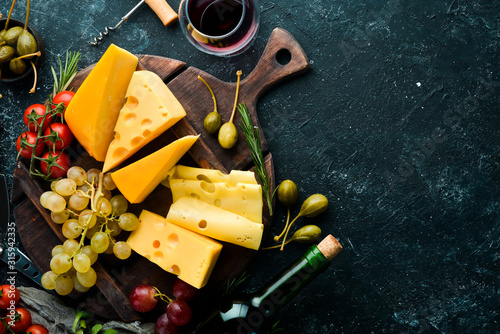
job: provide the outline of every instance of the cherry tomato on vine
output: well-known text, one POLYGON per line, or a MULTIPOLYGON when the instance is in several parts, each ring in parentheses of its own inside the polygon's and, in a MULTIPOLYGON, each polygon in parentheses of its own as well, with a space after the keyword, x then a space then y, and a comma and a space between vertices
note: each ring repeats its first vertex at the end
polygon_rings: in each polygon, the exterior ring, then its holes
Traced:
POLYGON ((40 162, 40 167, 43 173, 53 179, 58 179, 66 176, 67 170, 71 167, 71 163, 69 158, 64 152, 56 151, 54 152, 50 150, 42 156, 42 160, 40 162))
POLYGON ((50 124, 52 123, 53 119, 53 115, 48 114, 42 125, 43 118, 47 110, 45 105, 41 104, 33 104, 26 109, 23 116, 23 121, 30 131, 37 132, 40 125, 43 131, 50 124))
POLYGON ((15 332, 22 332, 26 330, 31 324, 32 320, 31 318, 31 314, 28 310, 24 308, 19 307, 14 309, 15 315, 15 320, 13 324, 9 327, 15 332))
POLYGON ((29 159, 31 158, 33 150, 33 146, 35 148, 34 152, 35 156, 39 157, 44 153, 45 147, 43 140, 38 140, 37 144, 38 145, 34 146, 37 138, 37 134, 35 132, 27 131, 22 133, 17 139, 16 144, 16 148, 22 157, 29 159))
POLYGON ((0 309, 4 309, 5 310, 9 308, 9 307, 12 308, 12 306, 16 307, 20 299, 20 295, 18 290, 14 286, 7 284, 5 284, 0 287, 0 309))
POLYGON ((36 324, 28 327, 25 331, 28 334, 49 334, 48 330, 44 327, 42 325, 36 324))
POLYGON ((75 94, 75 92, 71 91, 62 91, 60 92, 53 97, 52 103, 56 105, 60 103, 63 103, 66 108, 72 99, 75 94))
POLYGON ((70 146, 73 140, 73 134, 69 128, 66 124, 58 123, 53 123, 45 129, 44 136, 47 136, 45 143, 51 149, 60 151, 65 149, 70 146))

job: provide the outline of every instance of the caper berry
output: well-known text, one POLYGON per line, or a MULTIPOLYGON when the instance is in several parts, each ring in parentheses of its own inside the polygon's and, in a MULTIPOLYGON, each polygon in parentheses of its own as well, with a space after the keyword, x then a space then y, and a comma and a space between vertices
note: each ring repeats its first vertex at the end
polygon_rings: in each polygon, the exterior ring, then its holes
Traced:
POLYGON ((228 122, 224 124, 223 124, 219 130, 218 137, 219 144, 223 147, 223 148, 228 149, 232 148, 236 143, 238 139, 238 135, 237 130, 235 126, 232 122, 228 122))
POLYGON ((301 216, 314 217, 320 214, 326 210, 328 206, 328 199, 324 195, 320 194, 315 194, 308 197, 304 202, 301 207, 299 214, 301 216))
MULTIPOLYGON (((37 44, 36 40, 33 35, 26 30, 24 30, 17 40, 17 51, 20 56, 31 54, 37 52, 37 44)), ((34 56, 30 56, 26 58, 29 59, 33 57, 34 56)))
POLYGON ((26 62, 22 59, 16 58, 12 59, 11 59, 9 63, 9 67, 10 71, 14 73, 19 75, 25 72, 27 68, 26 62))
POLYGON ((7 31, 3 37, 3 38, 7 43, 7 44, 11 46, 15 46, 17 42, 19 37, 23 32, 24 31, 23 27, 19 26, 15 26, 7 30, 7 31))
POLYGON ((298 188, 294 182, 290 180, 283 180, 278 187, 277 192, 278 200, 284 205, 288 207, 292 206, 297 201, 299 193, 298 188))
POLYGON ((220 114, 216 111, 211 111, 206 117, 204 121, 204 127, 207 133, 211 134, 215 134, 220 129, 222 122, 220 114))
POLYGON ((318 226, 314 225, 306 225, 299 229, 292 235, 291 240, 292 241, 300 243, 312 243, 316 241, 321 235, 321 230, 318 226))
POLYGON ((10 61, 14 56, 16 51, 15 50, 12 46, 6 45, 4 45, 0 47, 0 64, 6 63, 10 61))

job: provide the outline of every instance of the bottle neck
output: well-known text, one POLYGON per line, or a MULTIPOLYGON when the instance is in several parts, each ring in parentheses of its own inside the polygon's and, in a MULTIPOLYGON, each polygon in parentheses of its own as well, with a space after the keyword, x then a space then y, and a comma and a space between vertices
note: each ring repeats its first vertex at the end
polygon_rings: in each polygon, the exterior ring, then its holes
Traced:
POLYGON ((316 277, 326 269, 331 263, 320 251, 315 244, 307 250, 301 258, 300 258, 264 287, 255 294, 251 300, 251 304, 263 312, 267 317, 271 316, 295 296, 316 277))

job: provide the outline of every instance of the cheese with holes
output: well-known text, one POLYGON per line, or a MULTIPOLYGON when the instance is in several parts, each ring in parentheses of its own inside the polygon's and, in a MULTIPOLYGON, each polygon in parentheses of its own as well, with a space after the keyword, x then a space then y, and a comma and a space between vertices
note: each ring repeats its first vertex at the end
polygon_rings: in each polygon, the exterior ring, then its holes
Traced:
POLYGON ((253 184, 238 183, 234 185, 228 184, 224 182, 209 182, 202 180, 170 179, 170 186, 172 193, 174 203, 180 198, 185 196, 197 198, 198 199, 244 217, 256 223, 262 223, 262 212, 263 206, 261 185, 253 184))
POLYGON ((212 238, 256 250, 260 247, 264 227, 263 224, 253 222, 246 218, 192 197, 181 197, 171 205, 166 220, 190 230, 212 238))
POLYGON ((180 165, 176 165, 168 172, 166 178, 162 182, 163 186, 169 187, 169 179, 203 180, 209 182, 223 182, 230 186, 234 186, 238 183, 257 184, 254 172, 250 171, 232 170, 229 174, 225 174, 218 170, 214 169, 206 169, 195 167, 191 167, 180 165))
POLYGON ((104 164, 103 173, 117 166, 131 156, 141 148, 164 132, 186 115, 184 108, 159 76, 152 72, 143 70, 134 72, 126 93, 126 103, 120 111, 119 116, 114 129, 114 138, 108 149, 104 164))
POLYGON ((134 251, 160 266, 162 269, 178 276, 178 278, 197 288, 203 287, 207 282, 213 270, 222 248, 222 244, 216 241, 183 228, 174 224, 167 222, 163 217, 143 209, 139 218, 141 222, 138 228, 131 233, 127 241, 134 251))
POLYGON ((179 139, 151 154, 137 161, 110 174, 112 179, 123 196, 131 203, 140 203, 156 188, 165 177, 167 173, 191 147, 195 143, 199 136, 194 136, 190 135, 179 139))
POLYGON ((74 95, 65 112, 65 119, 72 132, 80 144, 85 148, 88 153, 98 161, 104 161, 108 147, 113 138, 115 124, 120 110, 124 104, 126 91, 129 83, 138 63, 138 58, 129 52, 111 44, 74 95))

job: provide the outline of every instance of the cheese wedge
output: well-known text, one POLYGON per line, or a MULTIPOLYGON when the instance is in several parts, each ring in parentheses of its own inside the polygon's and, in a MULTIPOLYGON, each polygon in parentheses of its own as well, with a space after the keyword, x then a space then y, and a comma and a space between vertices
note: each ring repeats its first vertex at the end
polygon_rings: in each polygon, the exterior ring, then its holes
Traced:
POLYGON ((195 143, 199 136, 186 136, 177 140, 157 151, 137 161, 110 174, 117 187, 123 196, 131 203, 140 203, 156 188, 165 177, 167 173, 191 147, 195 143))
POLYGON ((248 219, 223 209, 191 197, 181 197, 171 205, 166 220, 190 230, 212 238, 255 250, 259 249, 261 243, 264 226, 261 224, 253 222, 248 219))
POLYGON ((170 186, 173 198, 173 202, 176 202, 179 198, 187 196, 199 199, 203 201, 244 217, 256 223, 262 223, 262 212, 263 206, 261 185, 253 184, 238 183, 233 186, 223 182, 211 182, 196 180, 174 179, 170 179, 170 186))
POLYGON ((129 83, 138 63, 138 58, 129 52, 111 44, 79 88, 69 104, 65 112, 65 119, 74 136, 90 155, 98 161, 104 161, 108 147, 113 139, 113 131, 120 110, 124 103, 126 91, 129 83))
POLYGON ((174 224, 168 223, 163 217, 143 209, 139 217, 141 222, 138 228, 131 233, 127 241, 133 250, 156 264, 166 271, 176 275, 185 282, 197 288, 203 287, 207 282, 213 270, 222 248, 222 244, 211 239, 188 230, 174 224))
POLYGON ((103 172, 106 172, 120 164, 148 143, 152 141, 186 115, 184 108, 159 76, 153 72, 147 71, 136 71, 133 75, 126 93, 126 103, 120 111, 114 130, 114 138, 107 151, 106 158, 104 163, 103 172))
POLYGON ((169 179, 203 180, 209 182, 223 182, 232 187, 239 183, 252 184, 258 184, 256 180, 254 172, 250 171, 232 170, 229 174, 225 174, 218 170, 214 169, 206 169, 195 167, 191 167, 180 165, 176 165, 168 172, 166 178, 162 181, 162 185, 169 187, 169 179))

